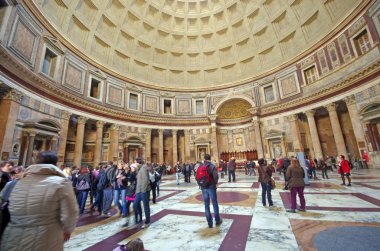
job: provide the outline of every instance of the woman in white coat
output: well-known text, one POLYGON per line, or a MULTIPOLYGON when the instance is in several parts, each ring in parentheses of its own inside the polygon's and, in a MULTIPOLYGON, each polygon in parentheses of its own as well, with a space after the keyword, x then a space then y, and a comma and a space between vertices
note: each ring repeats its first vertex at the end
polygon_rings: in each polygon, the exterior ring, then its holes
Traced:
POLYGON ((38 156, 37 164, 29 166, 26 170, 23 178, 16 185, 12 191, 9 201, 9 209, 11 217, 11 221, 5 229, 1 242, 0 250, 8 251, 25 250, 45 250, 54 251, 63 250, 63 243, 69 239, 71 234, 75 227, 78 215, 78 208, 73 190, 65 174, 60 169, 56 167, 57 159, 57 155, 53 152, 41 152, 38 156))

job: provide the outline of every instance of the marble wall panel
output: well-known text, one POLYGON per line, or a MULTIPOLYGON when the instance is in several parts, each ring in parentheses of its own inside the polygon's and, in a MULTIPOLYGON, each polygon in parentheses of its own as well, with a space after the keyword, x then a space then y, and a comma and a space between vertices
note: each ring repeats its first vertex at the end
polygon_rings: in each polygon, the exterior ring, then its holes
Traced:
POLYGON ((177 115, 191 115, 192 108, 191 107, 191 99, 176 99, 176 101, 177 109, 176 107, 177 115))
POLYGON ((17 9, 7 46, 10 50, 12 52, 25 63, 29 66, 33 68, 35 65, 36 57, 39 44, 40 36, 42 30, 25 11, 21 6, 18 6, 17 9))
POLYGON ((153 96, 145 94, 143 96, 143 112, 154 113, 159 113, 159 97, 157 96, 153 96))
POLYGON ((294 95, 300 92, 300 89, 297 76, 296 73, 294 73, 292 74, 279 79, 278 82, 281 98, 286 98, 286 97, 294 95))
POLYGON ((108 82, 107 83, 107 90, 106 103, 109 104, 121 107, 125 106, 124 105, 124 96, 125 92, 124 88, 121 87, 115 84, 108 82))
POLYGON ((83 94, 84 88, 85 74, 85 69, 79 65, 67 58, 65 59, 63 77, 62 81, 62 85, 72 90, 81 94, 83 94))

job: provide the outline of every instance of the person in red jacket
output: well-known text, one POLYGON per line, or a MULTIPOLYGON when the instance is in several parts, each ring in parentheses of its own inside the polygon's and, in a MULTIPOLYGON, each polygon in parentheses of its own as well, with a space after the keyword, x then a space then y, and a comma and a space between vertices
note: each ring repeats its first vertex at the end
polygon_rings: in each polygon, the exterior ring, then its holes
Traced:
POLYGON ((343 155, 340 155, 340 168, 338 168, 338 172, 339 174, 340 172, 343 183, 340 185, 345 185, 345 177, 347 177, 348 183, 347 187, 348 186, 351 186, 350 169, 349 163, 348 162, 343 155))

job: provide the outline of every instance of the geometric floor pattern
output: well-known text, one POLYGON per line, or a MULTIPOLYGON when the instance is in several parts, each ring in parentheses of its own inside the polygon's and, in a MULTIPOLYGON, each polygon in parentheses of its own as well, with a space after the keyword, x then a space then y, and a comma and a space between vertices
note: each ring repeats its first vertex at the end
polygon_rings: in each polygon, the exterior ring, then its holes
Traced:
MULTIPOLYGON (((357 245, 352 244, 350 248, 362 247, 361 250, 378 250, 377 237, 367 233, 378 233, 380 229, 380 168, 352 170, 352 187, 340 186, 341 180, 336 171, 329 173, 329 179, 322 179, 319 172, 317 180, 311 180, 310 185, 305 188, 306 212, 290 213, 285 211, 290 207, 290 193, 281 189, 283 184, 283 176, 275 174, 277 188, 272 191, 272 199, 275 207, 263 207, 261 200, 261 189, 256 176, 248 176, 243 173, 237 173, 236 182, 228 183, 226 177, 219 179, 218 191, 219 210, 224 223, 220 226, 209 229, 204 214, 204 207, 201 193, 193 178, 190 183, 183 183, 183 177, 181 184, 176 186, 175 176, 164 176, 160 188, 160 196, 155 204, 150 204, 151 214, 151 225, 147 229, 121 227, 127 220, 120 217, 116 209, 111 210, 112 216, 108 218, 94 214, 86 213, 79 218, 76 228, 70 239, 65 245, 64 250, 112 250, 132 239, 138 238, 142 239, 146 250, 154 251, 163 250, 179 250, 183 251, 202 250, 220 250, 224 251, 237 250, 350 250, 342 238, 334 238, 334 234, 338 236, 340 232, 356 231, 356 235, 360 236, 361 244, 357 245)), ((351 242, 356 243, 356 239, 352 238, 351 242)))

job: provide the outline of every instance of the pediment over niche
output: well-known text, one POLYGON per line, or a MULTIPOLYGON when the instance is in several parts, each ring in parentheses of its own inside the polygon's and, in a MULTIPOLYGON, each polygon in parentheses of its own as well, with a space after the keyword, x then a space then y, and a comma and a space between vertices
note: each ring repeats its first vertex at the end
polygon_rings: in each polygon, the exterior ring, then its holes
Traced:
POLYGON ((64 52, 63 48, 60 43, 59 40, 54 37, 50 36, 47 36, 47 35, 43 37, 45 42, 47 43, 57 51, 58 53, 63 54, 64 52))
POLYGON ((200 138, 198 138, 195 140, 194 141, 195 144, 208 144, 210 141, 202 137, 200 138))
POLYGON ((264 137, 267 139, 277 138, 281 138, 284 137, 284 132, 277 130, 272 129, 270 130, 269 131, 265 133, 264 137))

